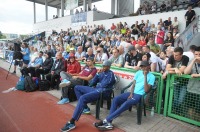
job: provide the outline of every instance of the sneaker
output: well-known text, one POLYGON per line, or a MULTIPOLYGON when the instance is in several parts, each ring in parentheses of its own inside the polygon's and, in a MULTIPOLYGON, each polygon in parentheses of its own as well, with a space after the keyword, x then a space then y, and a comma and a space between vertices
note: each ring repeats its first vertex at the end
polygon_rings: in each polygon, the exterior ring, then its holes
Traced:
POLYGON ((85 114, 90 114, 90 108, 88 107, 89 108, 85 108, 82 113, 85 114))
POLYGON ((56 103, 59 104, 64 104, 69 103, 69 99, 68 98, 64 98, 58 102, 56 103))
POLYGON ((66 79, 62 80, 62 81, 59 85, 59 87, 62 87, 60 88, 68 86, 72 83, 66 79))
POLYGON ((14 71, 10 74, 16 74, 16 71, 14 71))
POLYGON ((101 120, 100 122, 96 122, 92 124, 97 128, 98 128, 98 127, 103 125, 103 121, 101 120))
POLYGON ((67 132, 75 128, 75 124, 73 124, 69 122, 62 128, 61 127, 61 132, 67 132))
POLYGON ((113 125, 111 123, 107 122, 103 122, 103 125, 99 126, 98 125, 98 129, 102 130, 102 131, 106 130, 110 130, 113 129, 113 125))

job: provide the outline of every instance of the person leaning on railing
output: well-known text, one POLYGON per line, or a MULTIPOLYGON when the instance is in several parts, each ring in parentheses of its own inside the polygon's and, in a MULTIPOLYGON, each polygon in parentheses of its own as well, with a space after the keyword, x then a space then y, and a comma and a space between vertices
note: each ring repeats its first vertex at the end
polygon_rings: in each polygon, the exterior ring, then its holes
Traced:
MULTIPOLYGON (((199 83, 200 85, 200 80, 198 79, 193 79, 196 78, 200 78, 200 47, 196 47, 198 48, 195 48, 195 52, 194 53, 195 57, 191 62, 186 68, 184 71, 185 74, 191 74, 191 79, 189 79, 187 87, 187 92, 188 92, 186 96, 186 99, 193 103, 193 105, 189 105, 185 106, 187 109, 188 110, 184 110, 188 112, 187 115, 188 113, 191 119, 195 118, 195 116, 199 114, 196 114, 200 112, 200 100, 199 102, 200 98, 200 88, 199 83), (191 114, 192 112, 192 116, 191 114)), ((200 119, 199 120, 200 122, 200 119)))
MULTIPOLYGON (((168 73, 169 74, 176 74, 180 76, 181 75, 184 73, 184 69, 187 67, 189 60, 189 58, 187 56, 183 55, 183 49, 180 47, 176 47, 174 50, 174 54, 171 56, 169 58, 168 64, 167 64, 165 73, 163 75, 163 79, 165 79, 168 73)), ((172 106, 174 110, 178 110, 178 109, 182 103, 185 97, 186 93, 186 86, 182 85, 174 85, 174 99, 173 104, 172 106)), ((183 81, 182 78, 177 78, 176 81, 177 84, 182 81, 183 81)))

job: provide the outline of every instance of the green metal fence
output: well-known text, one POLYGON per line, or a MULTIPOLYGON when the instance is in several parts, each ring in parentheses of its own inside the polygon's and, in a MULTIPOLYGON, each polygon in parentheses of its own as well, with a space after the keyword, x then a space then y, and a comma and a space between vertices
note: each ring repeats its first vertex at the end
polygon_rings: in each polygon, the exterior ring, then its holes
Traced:
POLYGON ((176 118, 176 119, 184 121, 195 125, 200 126, 200 90, 196 90, 195 92, 195 89, 200 89, 200 78, 191 78, 191 76, 189 75, 184 75, 180 76, 174 75, 169 75, 167 79, 166 95, 165 102, 165 110, 164 114, 170 117, 176 118), (195 82, 196 83, 191 83, 191 82, 195 82), (168 103, 167 101, 169 101, 169 105, 168 103), (195 85, 190 85, 193 84, 195 85))

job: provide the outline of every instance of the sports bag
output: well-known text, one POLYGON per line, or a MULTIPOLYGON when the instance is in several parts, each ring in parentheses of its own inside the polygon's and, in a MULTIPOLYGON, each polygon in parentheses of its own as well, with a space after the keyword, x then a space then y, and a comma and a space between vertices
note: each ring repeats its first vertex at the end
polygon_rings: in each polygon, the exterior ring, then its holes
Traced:
POLYGON ((45 79, 46 80, 40 80, 38 86, 39 84, 39 90, 42 91, 48 91, 50 88, 50 81, 45 79))
POLYGON ((37 90, 37 86, 35 82, 34 82, 30 76, 26 76, 25 79, 25 88, 26 92, 32 92, 37 90))
POLYGON ((23 90, 21 91, 25 90, 25 86, 23 85, 25 85, 24 81, 24 77, 22 75, 19 79, 19 80, 16 85, 15 88, 18 90, 23 90))

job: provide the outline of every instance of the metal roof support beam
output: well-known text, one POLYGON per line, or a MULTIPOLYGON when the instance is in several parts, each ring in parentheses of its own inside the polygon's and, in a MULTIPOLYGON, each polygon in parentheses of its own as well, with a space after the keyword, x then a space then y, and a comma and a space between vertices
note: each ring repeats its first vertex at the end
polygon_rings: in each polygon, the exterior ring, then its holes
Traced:
POLYGON ((36 6, 34 1, 33 3, 33 7, 34 19, 34 25, 36 22, 36 6))
POLYGON ((47 22, 48 20, 48 4, 47 0, 45 0, 45 16, 47 22))
POLYGON ((115 16, 115 3, 116 5, 115 0, 111 0, 111 14, 114 14, 115 16))
POLYGON ((89 7, 92 11, 92 0, 88 0, 88 7, 87 11, 89 11, 89 7))
POLYGON ((61 0, 61 17, 64 17, 64 0, 61 0))
POLYGON ((115 0, 115 14, 118 15, 119 15, 119 0, 115 0))
POLYGON ((60 17, 60 8, 58 6, 57 11, 57 16, 60 17))
POLYGON ((87 1, 85 0, 83 0, 83 12, 86 12, 87 10, 87 1))

